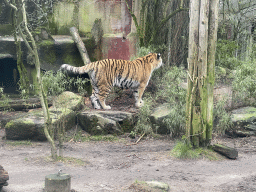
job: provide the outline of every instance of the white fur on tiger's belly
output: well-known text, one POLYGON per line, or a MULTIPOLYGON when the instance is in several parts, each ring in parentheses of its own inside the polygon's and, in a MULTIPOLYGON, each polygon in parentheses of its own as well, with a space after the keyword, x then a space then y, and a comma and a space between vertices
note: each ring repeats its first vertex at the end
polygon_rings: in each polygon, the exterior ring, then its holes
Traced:
POLYGON ((130 80, 132 79, 128 79, 124 80, 126 79, 122 77, 119 81, 117 77, 114 81, 113 87, 114 86, 121 87, 126 89, 131 88, 135 88, 139 87, 140 83, 138 81, 130 80))

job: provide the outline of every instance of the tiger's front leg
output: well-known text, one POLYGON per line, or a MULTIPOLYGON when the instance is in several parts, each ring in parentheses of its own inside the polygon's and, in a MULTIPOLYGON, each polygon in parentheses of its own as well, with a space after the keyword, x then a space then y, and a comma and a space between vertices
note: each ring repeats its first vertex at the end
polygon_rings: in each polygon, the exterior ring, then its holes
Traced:
POLYGON ((145 88, 146 87, 140 87, 140 88, 135 90, 134 92, 134 96, 136 101, 135 106, 139 108, 143 106, 144 105, 144 101, 142 100, 142 96, 144 92, 145 88))

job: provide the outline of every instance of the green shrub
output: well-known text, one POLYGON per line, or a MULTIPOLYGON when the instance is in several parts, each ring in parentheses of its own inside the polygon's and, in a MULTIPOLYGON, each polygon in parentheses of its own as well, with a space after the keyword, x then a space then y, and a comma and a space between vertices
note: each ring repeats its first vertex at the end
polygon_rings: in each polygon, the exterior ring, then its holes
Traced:
POLYGON ((185 143, 187 142, 182 141, 178 141, 174 147, 171 152, 172 155, 180 159, 194 159, 199 157, 199 154, 194 150, 193 149, 192 145, 190 144, 185 143))
POLYGON ((216 66, 218 66, 230 69, 232 70, 241 65, 241 61, 235 57, 235 53, 239 46, 238 46, 236 41, 224 40, 218 40, 217 44, 216 55, 216 66))
POLYGON ((218 103, 214 106, 213 113, 213 117, 214 121, 213 132, 214 132, 221 135, 225 133, 225 130, 227 130, 231 128, 232 126, 231 114, 230 113, 226 111, 225 107, 227 104, 227 98, 224 97, 224 98, 217 102, 218 103))
POLYGON ((179 68, 175 66, 176 67, 167 67, 166 71, 162 77, 158 76, 157 84, 158 90, 156 94, 156 100, 159 100, 163 102, 167 102, 172 110, 171 111, 167 118, 165 118, 163 122, 164 122, 167 127, 170 131, 171 136, 179 136, 183 134, 185 130, 185 120, 186 98, 186 93, 187 93, 186 89, 182 88, 181 83, 182 83, 184 78, 185 78, 185 73, 183 68, 179 68))
POLYGON ((166 67, 163 76, 157 75, 151 81, 157 88, 155 93, 151 93, 147 92, 144 95, 144 106, 140 110, 137 123, 134 129, 135 133, 144 133, 148 134, 153 133, 153 129, 152 129, 149 117, 151 114, 153 108, 160 104, 164 103, 168 103, 172 109, 169 115, 163 121, 165 126, 169 129, 172 136, 179 136, 183 134, 185 130, 185 118, 186 90, 180 86, 183 81, 183 78, 185 78, 185 74, 183 68, 173 67, 166 67))
POLYGON ((73 86, 77 87, 78 91, 78 92, 82 94, 86 92, 85 87, 86 83, 90 80, 86 79, 77 77, 68 77, 63 73, 59 71, 57 73, 53 73, 53 71, 48 71, 43 74, 42 75, 42 82, 44 86, 44 88, 47 94, 53 96, 61 94, 63 91, 72 89, 73 86))
POLYGON ((152 134, 153 132, 152 126, 151 125, 149 116, 150 116, 152 109, 152 98, 144 98, 144 104, 140 109, 139 114, 138 112, 137 122, 134 128, 134 132, 130 132, 135 135, 138 133, 144 134, 142 133, 148 134, 152 134))
POLYGON ((254 60, 249 60, 242 63, 242 65, 237 68, 232 85, 234 93, 235 98, 232 100, 238 100, 242 101, 245 105, 254 104, 255 106, 256 92, 256 69, 255 65, 256 59, 252 59, 254 60), (250 103, 250 101, 254 102, 255 103, 250 103))
POLYGON ((12 111, 14 110, 10 107, 10 103, 11 99, 10 100, 9 95, 6 95, 3 90, 5 89, 1 87, 0 88, 0 106, 3 107, 3 111, 8 112, 8 111, 12 111))

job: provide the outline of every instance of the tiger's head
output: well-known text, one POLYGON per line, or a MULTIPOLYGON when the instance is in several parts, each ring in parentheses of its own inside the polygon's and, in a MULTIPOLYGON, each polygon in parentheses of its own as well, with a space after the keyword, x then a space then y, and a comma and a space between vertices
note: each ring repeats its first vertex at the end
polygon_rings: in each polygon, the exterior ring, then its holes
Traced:
POLYGON ((157 69, 163 65, 162 58, 161 59, 161 54, 159 53, 150 53, 145 57, 149 57, 148 58, 149 63, 153 66, 154 69, 157 69))

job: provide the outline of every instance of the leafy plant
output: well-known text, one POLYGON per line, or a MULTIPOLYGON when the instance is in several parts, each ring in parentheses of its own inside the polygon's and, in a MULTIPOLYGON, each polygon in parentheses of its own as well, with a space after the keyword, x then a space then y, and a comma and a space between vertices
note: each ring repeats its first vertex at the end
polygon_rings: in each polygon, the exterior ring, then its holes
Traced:
POLYGON ((239 47, 236 41, 224 40, 218 40, 217 44, 216 55, 216 66, 224 67, 225 68, 232 69, 232 70, 241 65, 241 61, 235 57, 235 55, 236 51, 239 47))
POLYGON ((44 85, 47 95, 51 95, 54 96, 58 95, 64 91, 67 90, 71 90, 73 86, 77 87, 79 93, 83 93, 87 92, 85 89, 86 83, 90 80, 77 77, 68 77, 63 73, 59 71, 56 73, 55 73, 52 71, 46 71, 42 76, 42 81, 44 85))
POLYGON ((44 85, 45 90, 48 96, 49 95, 58 95, 64 91, 69 85, 69 81, 68 80, 64 74, 60 72, 58 72, 55 74, 54 75, 53 71, 48 71, 44 73, 41 78, 42 78, 42 82, 44 85))
POLYGON ((221 135, 225 133, 225 130, 227 130, 231 128, 232 126, 231 114, 226 111, 225 107, 227 104, 227 98, 224 97, 224 98, 217 102, 217 103, 214 107, 213 112, 213 116, 214 122, 213 131, 218 134, 222 134, 221 135))
POLYGON ((9 95, 6 95, 3 90, 5 89, 1 87, 0 88, 0 100, 1 98, 0 106, 3 107, 3 111, 8 112, 6 111, 10 111, 14 110, 10 107, 10 104, 9 104, 11 100, 10 101, 9 95))
POLYGON ((238 100, 243 101, 243 103, 248 105, 251 100, 255 102, 256 96, 256 70, 255 63, 256 59, 251 59, 253 60, 250 60, 243 62, 241 66, 240 65, 236 71, 233 83, 232 84, 233 89, 235 94, 235 99, 238 100))
POLYGON ((185 78, 185 74, 183 68, 173 67, 169 67, 161 78, 158 75, 157 84, 158 90, 156 94, 156 100, 160 100, 166 102, 170 105, 171 110, 168 116, 163 121, 170 131, 171 136, 177 136, 182 135, 185 130, 185 113, 186 95, 186 91, 181 85, 183 82, 183 78, 185 78))
POLYGON ((150 98, 145 98, 144 101, 144 105, 140 108, 140 112, 138 114, 138 120, 136 126, 135 126, 133 134, 139 133, 144 134, 142 133, 148 134, 152 134, 153 132, 153 131, 150 120, 149 115, 150 117, 152 107, 152 103, 150 98))

